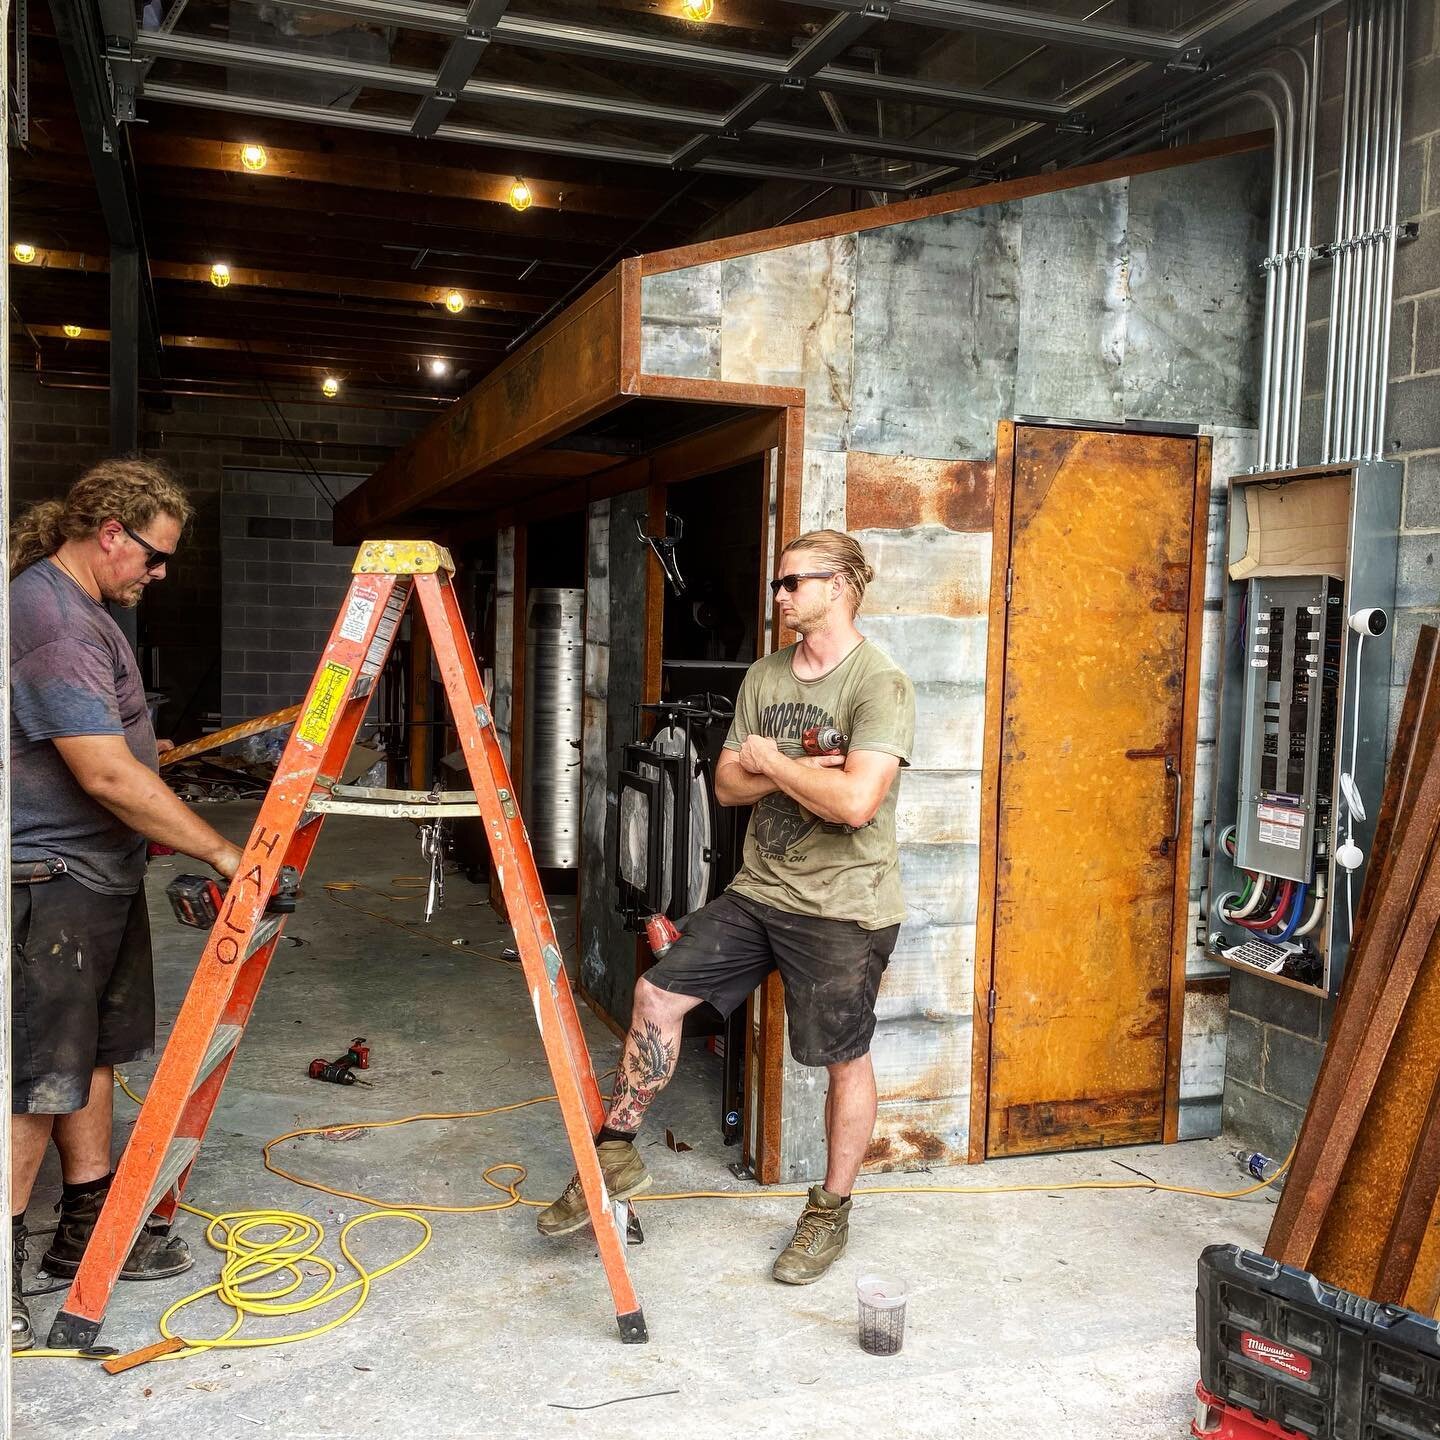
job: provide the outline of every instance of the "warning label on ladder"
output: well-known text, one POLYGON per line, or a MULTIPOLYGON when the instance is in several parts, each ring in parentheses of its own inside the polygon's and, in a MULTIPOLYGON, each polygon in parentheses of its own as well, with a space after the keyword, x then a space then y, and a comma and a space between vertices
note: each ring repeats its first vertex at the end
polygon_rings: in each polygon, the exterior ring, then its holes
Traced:
POLYGON ((322 745, 328 736, 352 672, 350 668, 333 662, 327 662, 318 675, 312 699, 298 725, 298 735, 303 742, 315 746, 322 745))

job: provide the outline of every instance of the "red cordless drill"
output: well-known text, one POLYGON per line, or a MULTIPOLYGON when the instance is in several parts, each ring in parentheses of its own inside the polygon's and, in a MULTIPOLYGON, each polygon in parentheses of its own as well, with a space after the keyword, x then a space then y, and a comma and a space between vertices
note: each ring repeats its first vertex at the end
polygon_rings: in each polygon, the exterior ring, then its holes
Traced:
POLYGON ((833 726, 813 726, 804 731, 802 737, 802 748, 807 756, 836 755, 846 754, 850 737, 833 726))
POLYGON ((360 1037, 352 1041, 349 1049, 344 1056, 332 1062, 317 1057, 311 1061, 307 1071, 309 1078, 344 1085, 362 1084, 369 1086, 372 1082, 362 1079, 354 1073, 354 1069, 369 1069, 370 1050, 364 1038, 360 1037))

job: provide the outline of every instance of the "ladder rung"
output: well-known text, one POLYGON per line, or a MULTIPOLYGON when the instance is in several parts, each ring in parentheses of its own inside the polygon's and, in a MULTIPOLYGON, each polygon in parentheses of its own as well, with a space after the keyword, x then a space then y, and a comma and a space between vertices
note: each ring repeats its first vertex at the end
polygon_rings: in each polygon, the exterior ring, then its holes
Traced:
POLYGON ((216 1028, 202 1060, 195 1084, 195 1089, 199 1088, 223 1059, 236 1047, 243 1032, 243 1027, 237 1024, 222 1024, 216 1028))
POLYGON ((328 794, 323 791, 314 792, 307 803, 305 815, 344 814, 385 818, 423 819, 430 820, 480 816, 481 812, 474 792, 441 792, 437 797, 430 792, 370 787, 336 785, 328 794))
POLYGON ((167 1150, 143 1211, 142 1222, 177 1181, 198 1152, 201 1144, 199 1137, 177 1136, 167 1150))
POLYGON ((284 915, 264 914, 256 926, 247 948, 245 958, 249 959, 265 946, 278 932, 284 919, 284 915))

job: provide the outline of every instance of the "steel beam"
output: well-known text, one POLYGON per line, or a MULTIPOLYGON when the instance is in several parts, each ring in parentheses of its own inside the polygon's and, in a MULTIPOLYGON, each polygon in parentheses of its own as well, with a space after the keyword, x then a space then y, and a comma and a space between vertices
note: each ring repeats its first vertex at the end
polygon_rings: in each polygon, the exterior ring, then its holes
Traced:
MULTIPOLYGON (((1114 25, 978 0, 888 0, 893 19, 937 30, 997 33, 1023 37, 1065 47, 1101 49, 1110 53, 1149 60, 1167 60, 1182 52, 1184 41, 1163 32, 1114 25)), ((795 3, 852 13, 863 12, 867 0, 790 0, 795 3)))
MULTIPOLYGON (((114 253, 133 255, 136 269, 137 339, 139 363, 148 375, 159 375, 161 359, 160 332, 128 137, 117 122, 111 107, 111 93, 105 70, 105 43, 94 10, 86 0, 51 0, 51 13, 96 185, 99 204, 114 253)), ((112 292, 117 281, 112 268, 112 292)))
POLYGON ((461 92, 473 75, 492 38, 491 32, 501 19, 509 0, 470 0, 465 17, 463 33, 455 36, 436 73, 433 92, 422 101, 412 121, 411 130, 418 137, 433 136, 458 99, 461 92))

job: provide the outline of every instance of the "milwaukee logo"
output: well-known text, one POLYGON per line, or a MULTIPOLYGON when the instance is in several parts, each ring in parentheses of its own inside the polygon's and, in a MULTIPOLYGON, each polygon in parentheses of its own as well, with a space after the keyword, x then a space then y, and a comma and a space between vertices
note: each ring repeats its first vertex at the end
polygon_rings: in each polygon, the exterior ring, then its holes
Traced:
POLYGON ((1242 1354, 1265 1365, 1302 1380, 1307 1380, 1311 1377, 1312 1364, 1309 1358, 1287 1347, 1248 1332, 1241 1332, 1240 1345, 1242 1354))

